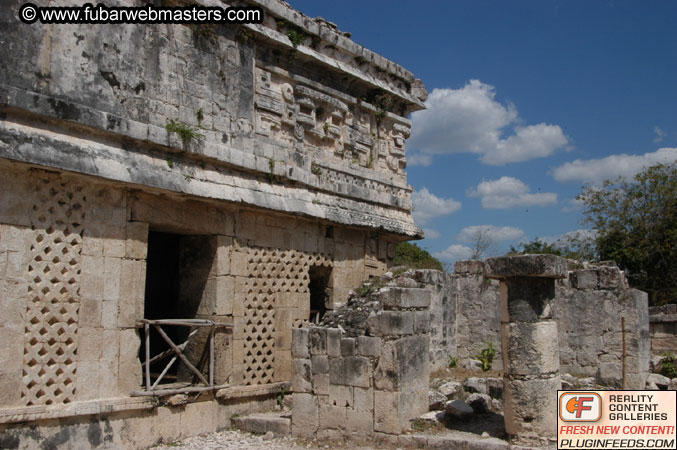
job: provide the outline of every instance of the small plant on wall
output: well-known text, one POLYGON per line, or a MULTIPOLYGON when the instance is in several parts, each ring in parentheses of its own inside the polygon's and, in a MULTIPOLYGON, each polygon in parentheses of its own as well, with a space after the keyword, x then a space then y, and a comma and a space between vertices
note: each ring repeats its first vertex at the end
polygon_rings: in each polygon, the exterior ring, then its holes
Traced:
POLYGON ((480 353, 476 357, 481 363, 481 367, 483 371, 487 371, 491 370, 492 364, 495 357, 497 353, 495 348, 491 342, 488 342, 486 348, 482 349, 480 353))

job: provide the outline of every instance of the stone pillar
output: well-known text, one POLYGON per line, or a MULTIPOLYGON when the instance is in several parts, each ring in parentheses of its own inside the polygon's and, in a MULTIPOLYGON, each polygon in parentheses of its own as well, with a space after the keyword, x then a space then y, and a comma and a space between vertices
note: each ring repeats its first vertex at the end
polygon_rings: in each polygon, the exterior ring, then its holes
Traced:
POLYGON ((553 255, 520 255, 486 259, 485 272, 487 277, 500 279, 502 314, 501 335, 505 384, 504 409, 506 432, 521 442, 545 444, 556 437, 556 395, 561 386, 559 366, 558 324, 552 318, 551 302, 555 296, 555 279, 564 278, 567 273, 567 260, 553 255))
POLYGON ((384 308, 366 317, 361 325, 362 332, 352 336, 345 335, 340 328, 310 327, 292 330, 293 378, 292 435, 320 439, 336 439, 342 436, 399 435, 410 428, 411 420, 426 412, 428 407, 429 363, 430 291, 418 288, 387 287, 372 297, 381 303, 384 308))

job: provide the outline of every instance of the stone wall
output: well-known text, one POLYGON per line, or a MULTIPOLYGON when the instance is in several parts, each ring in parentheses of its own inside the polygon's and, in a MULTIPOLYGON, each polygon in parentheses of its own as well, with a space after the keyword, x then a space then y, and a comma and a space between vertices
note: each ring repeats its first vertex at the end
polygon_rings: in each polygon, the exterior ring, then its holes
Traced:
POLYGON ((672 305, 658 306, 649 308, 649 314, 651 346, 651 352, 655 355, 659 355, 665 352, 677 354, 677 305, 671 304, 672 305))
MULTIPOLYGON (((553 319, 558 322, 561 372, 581 377, 596 377, 598 382, 620 387, 622 376, 622 360, 623 322, 625 327, 626 351, 626 374, 628 387, 643 388, 649 368, 649 331, 647 298, 645 293, 629 288, 622 272, 615 265, 578 265, 571 263, 566 278, 555 281, 555 297, 552 303, 553 319)), ((433 368, 446 367, 449 355, 458 356, 461 363, 477 354, 490 341, 498 351, 494 366, 501 367, 500 332, 500 294, 497 282, 485 278, 483 264, 479 261, 461 261, 456 263, 456 273, 446 275, 431 271, 419 271, 419 279, 428 284, 432 293, 431 312, 433 319, 431 338, 431 363, 433 368)))
MULTIPOLYGON (((253 25, 132 24, 113 26, 23 24, 16 16, 22 1, 10 0, 0 12, 0 212, 0 439, 18 437, 23 446, 33 427, 55 427, 54 420, 88 423, 106 419, 106 412, 144 423, 162 395, 141 399, 129 396, 143 394, 139 320, 153 318, 204 318, 224 326, 216 333, 215 380, 221 389, 198 397, 214 405, 167 407, 181 419, 188 409, 219 410, 210 430, 226 425, 233 394, 263 404, 289 383, 292 373, 291 332, 310 321, 312 278, 323 273, 316 309, 336 309, 363 280, 384 272, 393 259, 397 242, 422 235, 411 216, 411 188, 406 181, 405 141, 410 130, 409 112, 424 108, 425 88, 406 69, 352 42, 334 23, 306 17, 281 0, 246 0, 264 10, 265 22, 253 25), (155 243, 161 238, 177 244, 165 262, 155 243), (172 297, 178 306, 161 302, 162 296, 172 297), (303 40, 291 42, 292 31, 303 40)), ((194 364, 205 352, 206 333, 201 333, 184 350, 194 364)), ((72 6, 72 2, 36 0, 38 6, 72 6)), ((172 0, 171 4, 214 4, 214 0, 172 0)), ((115 0, 106 5, 139 6, 137 0, 115 0)), ((191 374, 179 367, 177 381, 191 380, 191 374)), ((144 442, 161 436, 151 425, 144 442)), ((100 447, 138 445, 101 442, 100 447)))
POLYGON ((294 330, 292 348, 294 373, 293 382, 292 433, 298 436, 325 438, 334 438, 346 435, 399 434, 410 428, 410 421, 428 410, 429 359, 429 294, 425 289, 386 287, 377 294, 376 299, 382 306, 381 310, 369 315, 364 332, 348 337, 340 328, 312 327, 294 330))

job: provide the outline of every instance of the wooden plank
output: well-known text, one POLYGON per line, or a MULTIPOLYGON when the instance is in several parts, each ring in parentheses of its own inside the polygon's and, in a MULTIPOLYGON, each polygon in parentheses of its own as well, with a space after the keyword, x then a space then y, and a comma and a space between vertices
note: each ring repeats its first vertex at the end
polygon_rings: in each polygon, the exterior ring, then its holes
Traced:
POLYGON ((156 329, 169 345, 173 348, 175 352, 192 372, 207 386, 209 386, 209 384, 200 371, 198 371, 195 367, 187 358, 183 353, 174 343, 167 335, 158 324, 153 324, 156 329))

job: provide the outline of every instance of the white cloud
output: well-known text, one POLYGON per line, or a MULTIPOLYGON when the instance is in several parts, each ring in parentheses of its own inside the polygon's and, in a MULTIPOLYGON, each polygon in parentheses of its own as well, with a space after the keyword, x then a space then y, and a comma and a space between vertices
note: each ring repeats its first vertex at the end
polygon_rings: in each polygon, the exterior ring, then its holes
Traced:
POLYGON ((667 135, 667 133, 659 127, 655 125, 654 130, 654 134, 655 132, 656 136, 653 140, 654 143, 658 143, 662 141, 667 135))
POLYGON ((519 116, 514 104, 503 105, 495 100, 495 88, 478 80, 471 80, 460 89, 434 89, 426 102, 427 109, 412 114, 412 133, 408 143, 409 147, 419 152, 414 156, 415 164, 425 160, 419 155, 448 154, 452 153, 471 152, 481 155, 482 162, 491 165, 500 165, 548 156, 567 145, 568 140, 559 126, 542 123, 534 125, 519 126, 519 116))
POLYGON ((457 211, 461 208, 461 203, 451 198, 441 198, 429 192, 424 186, 421 190, 413 192, 412 199, 414 206, 413 216, 417 225, 426 225, 431 219, 453 213, 457 211))
POLYGON ((476 237, 478 232, 484 230, 488 232, 491 239, 496 242, 514 240, 522 238, 525 236, 524 231, 518 228, 507 226, 500 227, 492 225, 476 225, 474 226, 470 226, 463 228, 457 237, 457 240, 463 242, 472 242, 476 237))
POLYGON ((424 166, 426 167, 432 165, 432 156, 427 154, 421 153, 414 153, 407 154, 407 166, 424 166))
POLYGON ((595 239, 597 236, 597 231, 588 229, 578 229, 556 236, 545 236, 537 239, 541 241, 556 247, 567 247, 568 240, 571 239, 581 241, 589 241, 595 239))
POLYGON ((561 211, 566 213, 573 212, 581 211, 582 210, 584 206, 584 202, 575 198, 568 200, 566 205, 565 206, 561 208, 561 211))
POLYGON ((677 160, 677 148, 661 148, 655 152, 638 155, 618 154, 599 159, 581 160, 566 163, 554 169, 553 175, 556 180, 562 182, 571 181, 600 182, 606 179, 614 179, 620 176, 625 177, 631 177, 645 168, 660 163, 669 163, 677 160))
POLYGON ((440 232, 434 229, 426 228, 424 228, 423 230, 426 239, 436 239, 440 237, 440 232))
POLYGON ((530 187, 517 178, 504 176, 496 180, 483 181, 474 188, 467 191, 469 197, 480 197, 483 209, 505 209, 517 207, 532 206, 545 206, 557 203, 557 193, 530 193, 530 187))
POLYGON ((436 258, 448 260, 461 260, 470 258, 474 252, 471 248, 461 245, 454 244, 450 246, 446 249, 442 251, 433 254, 436 258))

